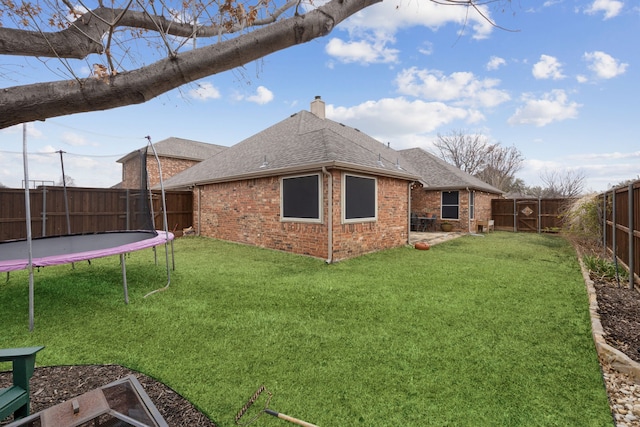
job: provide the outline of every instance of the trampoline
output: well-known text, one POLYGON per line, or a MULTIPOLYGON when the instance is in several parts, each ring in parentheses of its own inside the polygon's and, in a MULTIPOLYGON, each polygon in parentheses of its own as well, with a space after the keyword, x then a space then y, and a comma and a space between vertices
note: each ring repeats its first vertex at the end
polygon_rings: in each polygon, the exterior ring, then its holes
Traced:
MULTIPOLYGON (((85 228, 84 223, 79 226, 72 227, 70 221, 70 213, 63 161, 63 151, 59 150, 61 163, 67 233, 53 236, 45 236, 46 209, 41 212, 43 221, 43 237, 33 237, 31 227, 32 220, 29 189, 28 165, 26 151, 26 125, 23 125, 23 151, 25 194, 26 238, 22 238, 0 242, 0 272, 6 272, 8 282, 10 272, 27 269, 29 273, 29 330, 34 330, 34 268, 73 263, 115 255, 120 255, 125 304, 129 302, 127 285, 125 255, 130 252, 164 245, 167 271, 167 282, 164 287, 148 293, 145 297, 159 291, 168 289, 171 280, 168 245, 175 237, 167 229, 167 213, 161 165, 150 137, 146 137, 158 167, 161 191, 162 212, 164 231, 157 230, 154 221, 154 215, 151 199, 152 195, 149 191, 146 159, 147 149, 137 150, 140 161, 139 190, 132 193, 138 200, 138 210, 129 211, 135 203, 130 203, 128 189, 126 203, 126 231, 114 230, 71 230, 75 228, 85 228)), ((173 243, 171 253, 173 259, 173 243)))
MULTIPOLYGON (((79 262, 114 255, 120 255, 139 250, 154 247, 173 240, 174 234, 162 231, 124 231, 77 235, 69 235, 50 237, 36 238, 32 239, 33 267, 42 267, 79 262)), ((28 268, 28 249, 27 240, 15 240, 6 242, 0 242, 0 272, 8 272, 28 268)))

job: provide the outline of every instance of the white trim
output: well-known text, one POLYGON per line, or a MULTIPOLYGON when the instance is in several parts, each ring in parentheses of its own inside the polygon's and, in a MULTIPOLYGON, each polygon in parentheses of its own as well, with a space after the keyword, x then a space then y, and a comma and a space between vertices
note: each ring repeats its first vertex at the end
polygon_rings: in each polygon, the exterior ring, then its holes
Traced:
POLYGON ((323 223, 323 179, 320 173, 307 173, 309 174, 304 174, 280 177, 280 222, 293 222, 312 223, 319 224, 323 223), (318 218, 307 218, 285 217, 283 215, 284 211, 283 200, 284 198, 283 183, 285 179, 291 179, 305 177, 309 177, 315 175, 318 179, 318 218))
POLYGON ((458 190, 443 191, 445 190, 441 191, 440 214, 440 218, 444 221, 460 221, 460 191, 458 190), (457 218, 448 218, 444 217, 443 213, 444 203, 443 204, 444 193, 453 193, 453 192, 457 193, 458 197, 457 205, 455 205, 449 204, 445 206, 457 206, 457 211, 458 215, 457 218))

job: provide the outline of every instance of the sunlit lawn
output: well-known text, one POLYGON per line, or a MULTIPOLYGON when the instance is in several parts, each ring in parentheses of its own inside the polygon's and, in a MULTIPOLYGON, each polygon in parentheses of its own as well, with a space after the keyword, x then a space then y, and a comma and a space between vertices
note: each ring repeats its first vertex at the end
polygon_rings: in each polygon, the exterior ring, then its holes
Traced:
MULTIPOLYGON (((168 290, 144 298, 145 293, 165 285, 164 251, 159 251, 160 266, 154 265, 151 250, 131 254, 127 262, 130 304, 124 305, 118 256, 75 265, 45 268, 35 274, 35 331, 28 331, 28 282, 26 272, 12 273, 9 283, 0 282, 0 347, 46 345, 37 360, 39 365, 80 364, 121 364, 161 380, 194 403, 220 426, 233 426, 235 414, 262 383, 274 393, 270 408, 322 426, 613 426, 607 397, 591 335, 586 292, 574 250, 558 236, 496 232, 483 237, 465 236, 421 252, 408 247, 389 250, 328 266, 321 260, 200 238, 181 238, 175 242, 176 267, 168 290)), ((255 425, 287 425, 284 421, 265 415, 255 425)))

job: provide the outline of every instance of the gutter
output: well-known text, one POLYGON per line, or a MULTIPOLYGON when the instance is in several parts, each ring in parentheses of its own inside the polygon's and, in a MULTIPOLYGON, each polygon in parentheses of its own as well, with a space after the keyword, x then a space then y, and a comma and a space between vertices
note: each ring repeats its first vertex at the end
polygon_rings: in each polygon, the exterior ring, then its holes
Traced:
POLYGON ((328 161, 281 168, 266 169, 244 173, 233 176, 223 176, 218 178, 197 180, 193 181, 174 184, 169 183, 167 187, 172 189, 185 187, 191 185, 205 185, 225 182, 229 182, 283 175, 309 172, 321 168, 330 168, 343 169, 348 172, 355 172, 406 180, 416 180, 421 177, 409 173, 399 172, 395 170, 364 166, 348 162, 334 161, 328 161))
POLYGON ((322 173, 328 177, 327 204, 327 220, 328 234, 327 232, 328 240, 328 256, 326 260, 327 265, 333 263, 333 210, 332 208, 333 204, 332 189, 333 183, 332 174, 328 172, 324 165, 322 168, 322 173))

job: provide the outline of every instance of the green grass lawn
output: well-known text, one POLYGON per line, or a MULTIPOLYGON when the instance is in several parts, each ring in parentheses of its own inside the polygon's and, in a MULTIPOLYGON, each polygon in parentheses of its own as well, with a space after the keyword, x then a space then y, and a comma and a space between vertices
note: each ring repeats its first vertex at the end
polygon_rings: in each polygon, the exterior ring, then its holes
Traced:
MULTIPOLYGON (((465 236, 421 252, 410 247, 389 250, 328 266, 321 260, 200 238, 185 238, 175 241, 176 266, 169 289, 144 298, 145 293, 165 285, 165 265, 154 266, 151 250, 131 254, 127 262, 130 304, 124 305, 118 256, 70 266, 48 267, 35 274, 35 331, 28 332, 28 277, 26 272, 12 273, 9 283, 0 282, 0 347, 46 345, 37 358, 38 365, 121 364, 161 380, 195 404, 220 426, 233 426, 235 414, 262 383, 274 394, 270 408, 324 427, 337 426, 612 426, 613 422, 591 334, 586 291, 573 247, 557 236, 495 232, 482 237, 465 236)), ((287 422, 265 415, 254 425, 283 426, 287 422)), ((164 261, 163 249, 157 259, 164 261)))

